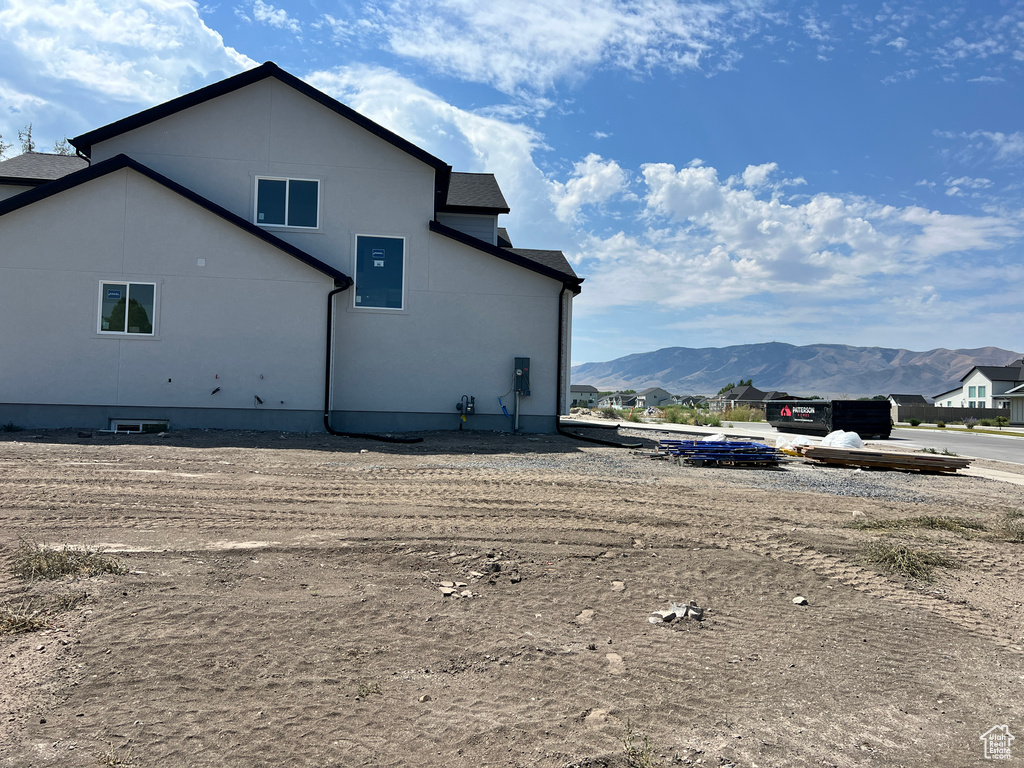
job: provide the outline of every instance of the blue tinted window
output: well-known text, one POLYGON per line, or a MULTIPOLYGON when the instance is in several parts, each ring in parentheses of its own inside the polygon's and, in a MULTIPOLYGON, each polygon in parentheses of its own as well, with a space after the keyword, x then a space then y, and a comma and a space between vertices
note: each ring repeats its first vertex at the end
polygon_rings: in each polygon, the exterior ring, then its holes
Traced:
POLYGON ((271 225, 316 228, 318 224, 318 194, 319 182, 314 180, 278 179, 261 179, 257 180, 256 223, 262 225, 271 225))
POLYGON ((358 236, 357 242, 355 289, 355 303, 357 307, 403 309, 404 251, 404 239, 370 236, 358 236))

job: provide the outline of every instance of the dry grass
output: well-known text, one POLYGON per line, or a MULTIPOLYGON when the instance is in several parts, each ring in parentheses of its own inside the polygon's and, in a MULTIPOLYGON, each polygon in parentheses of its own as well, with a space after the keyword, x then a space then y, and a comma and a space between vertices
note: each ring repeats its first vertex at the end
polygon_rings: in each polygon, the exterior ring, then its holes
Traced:
POLYGON ((104 751, 98 751, 93 753, 97 759, 97 764, 101 766, 119 766, 123 767, 132 765, 132 748, 128 747, 115 747, 111 742, 104 751))
POLYGON ((1013 511, 1008 513, 997 525, 994 531, 994 536, 999 540, 1015 543, 1024 543, 1024 511, 1013 511))
POLYGON ((864 530, 898 531, 912 529, 920 529, 943 530, 969 538, 973 532, 987 530, 986 526, 978 522, 962 518, 935 516, 918 516, 918 517, 873 520, 860 520, 847 524, 847 527, 864 530))
POLYGON ((913 549, 902 543, 878 542, 866 548, 865 555, 868 562, 890 573, 896 573, 923 581, 931 581, 935 567, 955 568, 959 566, 956 560, 943 554, 913 549))
POLYGON ((0 635, 17 634, 43 630, 51 628, 49 614, 40 606, 31 602, 23 602, 16 605, 0 606, 0 635))
POLYGON ((127 573, 127 569, 115 558, 86 549, 75 549, 66 546, 58 550, 23 540, 12 556, 13 570, 16 576, 27 581, 48 580, 59 579, 68 576, 92 576, 105 573, 120 575, 127 573))

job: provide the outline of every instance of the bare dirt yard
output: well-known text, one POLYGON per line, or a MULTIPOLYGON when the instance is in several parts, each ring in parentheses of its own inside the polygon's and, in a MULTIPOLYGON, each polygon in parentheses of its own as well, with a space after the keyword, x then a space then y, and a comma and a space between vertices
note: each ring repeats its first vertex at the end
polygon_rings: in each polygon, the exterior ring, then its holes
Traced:
POLYGON ((0 636, 0 766, 500 766, 984 766, 982 734, 1004 724, 1019 738, 1012 760, 1024 758, 1024 578, 1021 486, 978 477, 826 469, 795 462, 779 470, 693 468, 650 458, 650 433, 644 450, 623 450, 552 436, 431 432, 417 445, 399 445, 318 435, 218 432, 131 436, 56 431, 0 433, 0 607, 41 612, 50 629, 0 636), (28 582, 11 573, 16 554, 27 545, 90 547, 116 557, 128 572, 28 582), (879 542, 945 558, 926 581, 888 572, 865 554, 879 542), (704 617, 652 624, 650 613, 693 600, 704 617))

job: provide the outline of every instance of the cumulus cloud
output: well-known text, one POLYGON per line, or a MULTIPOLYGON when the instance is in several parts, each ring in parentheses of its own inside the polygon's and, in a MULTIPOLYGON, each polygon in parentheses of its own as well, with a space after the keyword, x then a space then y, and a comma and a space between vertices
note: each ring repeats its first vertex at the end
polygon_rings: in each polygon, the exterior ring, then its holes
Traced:
MULTIPOLYGON (((590 236, 581 245, 576 258, 588 275, 587 289, 578 301, 582 313, 603 312, 612 307, 644 303, 667 310, 762 297, 790 295, 789 301, 817 303, 822 295, 847 295, 854 288, 860 297, 883 296, 893 278, 942 285, 941 273, 951 264, 984 263, 983 255, 1022 237, 1021 220, 995 216, 949 215, 915 206, 899 207, 881 205, 869 200, 822 193, 789 201, 761 186, 775 165, 750 166, 744 174, 723 179, 715 168, 701 164, 679 168, 665 162, 642 165, 647 227, 642 233, 621 232, 611 237, 590 236), (659 280, 645 279, 655 273, 659 280)), ((984 189, 987 179, 951 179, 962 185, 984 189)))
POLYGON ((581 217, 581 210, 584 206, 599 205, 615 198, 635 197, 628 192, 629 176, 615 161, 606 161, 598 155, 591 153, 583 161, 575 163, 570 179, 564 183, 553 181, 550 198, 555 205, 555 215, 562 222, 578 222, 581 217))
POLYGON ((730 68, 739 57, 736 41, 752 34, 770 18, 767 0, 734 0, 728 3, 655 3, 642 0, 564 0, 555 4, 542 0, 521 0, 515 3, 481 3, 470 0, 386 0, 376 7, 374 21, 393 52, 431 65, 434 69, 476 82, 487 83, 507 93, 543 92, 559 81, 572 80, 599 66, 611 66, 634 71, 647 71, 657 67, 682 70, 730 68))
POLYGON ((5 49, 5 66, 18 68, 26 79, 70 82, 94 94, 123 101, 146 104, 167 100, 195 87, 254 65, 253 61, 224 45, 221 35, 204 25, 195 4, 178 0, 76 0, 47 4, 31 0, 7 0, 0 11, 0 43, 5 49))
POLYGON ((256 20, 273 27, 289 31, 297 35, 301 33, 301 27, 298 21, 288 15, 287 11, 277 8, 273 5, 262 2, 262 0, 254 0, 253 7, 253 15, 256 20))

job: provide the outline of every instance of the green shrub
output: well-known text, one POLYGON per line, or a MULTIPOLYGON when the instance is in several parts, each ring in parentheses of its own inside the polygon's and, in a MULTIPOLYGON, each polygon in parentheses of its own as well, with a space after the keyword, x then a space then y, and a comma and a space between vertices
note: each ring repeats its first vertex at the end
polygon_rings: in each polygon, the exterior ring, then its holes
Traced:
POLYGON ((913 427, 917 427, 921 424, 921 420, 914 418, 909 418, 908 421, 909 425, 913 427))
POLYGON ((984 427, 991 427, 995 426, 995 420, 988 418, 983 418, 978 421, 978 425, 984 427))
POLYGON ((968 430, 974 429, 977 424, 978 424, 978 420, 973 418, 968 418, 963 420, 963 424, 968 430))
POLYGON ((5 423, 7 424, 0 425, 0 431, 5 432, 18 432, 23 430, 23 428, 17 425, 12 422, 5 423))
POLYGON ((1000 427, 1009 426, 1009 418, 1004 416, 1000 416, 995 418, 995 426, 1000 427))
POLYGON ((936 425, 939 428, 945 428, 946 426, 946 422, 939 420, 936 425))

